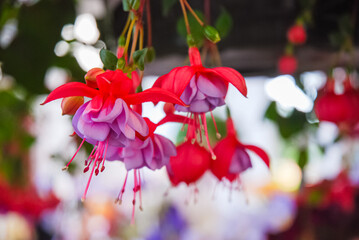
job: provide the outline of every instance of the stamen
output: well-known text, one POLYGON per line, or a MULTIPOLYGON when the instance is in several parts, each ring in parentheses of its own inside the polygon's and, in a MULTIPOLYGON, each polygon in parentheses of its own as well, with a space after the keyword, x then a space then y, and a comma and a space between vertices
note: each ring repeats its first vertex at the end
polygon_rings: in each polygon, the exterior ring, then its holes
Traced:
POLYGON ((211 117, 215 127, 216 133, 217 140, 218 139, 222 138, 221 137, 221 134, 219 133, 217 125, 212 111, 210 111, 211 117))
MULTIPOLYGON (((95 165, 96 159, 95 162, 94 162, 92 170, 90 176, 88 180, 87 185, 85 189, 84 193, 81 199, 82 202, 85 201, 88 189, 93 175, 95 169, 96 163, 95 165)), ((88 168, 87 166, 85 169, 88 168)))
POLYGON ((208 149, 210 152, 213 160, 216 160, 216 155, 214 153, 212 148, 211 147, 209 139, 207 126, 205 114, 206 113, 202 113, 202 122, 205 130, 206 142, 207 140, 208 149))
POLYGON ((62 168, 63 171, 67 170, 70 164, 73 160, 79 151, 86 139, 87 138, 84 138, 79 146, 77 150, 71 159, 64 168, 62 168))
POLYGON ((105 146, 103 161, 102 164, 101 171, 102 173, 105 169, 105 166, 104 166, 106 158, 107 150, 109 141, 108 138, 105 146))
POLYGON ((138 172, 139 189, 139 195, 140 203, 139 208, 142 212, 143 210, 142 201, 142 197, 141 184, 141 180, 140 169, 138 172))
POLYGON ((138 188, 137 173, 137 169, 134 169, 134 180, 133 197, 133 202, 132 200, 133 207, 132 211, 131 224, 134 224, 135 207, 136 201, 136 195, 138 188))
POLYGON ((121 190, 116 200, 115 199, 115 203, 119 202, 117 203, 122 204, 123 192, 124 194, 125 190, 126 185, 128 176, 128 172, 126 172, 126 174, 124 182, 121 190))

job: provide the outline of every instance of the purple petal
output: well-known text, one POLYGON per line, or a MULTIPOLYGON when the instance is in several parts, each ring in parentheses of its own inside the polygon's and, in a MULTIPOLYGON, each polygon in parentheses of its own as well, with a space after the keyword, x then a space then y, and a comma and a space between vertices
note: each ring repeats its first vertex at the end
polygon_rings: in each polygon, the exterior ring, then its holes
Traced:
POLYGON ((127 122, 129 126, 133 128, 136 131, 143 136, 147 136, 149 132, 148 126, 146 122, 143 118, 142 116, 141 116, 136 112, 130 109, 129 108, 128 122, 127 122))
POLYGON ((190 104, 193 99, 198 91, 195 80, 195 76, 193 76, 188 85, 187 85, 180 98, 181 98, 182 101, 187 104, 190 104))
POLYGON ((227 87, 225 83, 220 79, 214 78, 209 79, 201 75, 197 78, 197 85, 199 90, 206 95, 211 97, 215 97, 224 98, 227 92, 227 87))
POLYGON ((123 159, 121 155, 122 155, 123 148, 113 146, 109 145, 108 144, 106 155, 106 160, 112 161, 116 160, 123 161, 123 159))
POLYGON ((133 149, 126 149, 126 153, 128 152, 131 157, 128 157, 124 158, 124 160, 125 166, 128 171, 132 169, 135 169, 140 168, 145 166, 144 160, 143 157, 142 152, 141 150, 133 149))
POLYGON ((196 101, 193 101, 190 106, 189 109, 192 112, 200 113, 207 112, 211 110, 210 106, 206 100, 200 100, 196 101))
POLYGON ((99 113, 97 117, 92 118, 93 121, 96 122, 103 122, 112 123, 121 113, 123 108, 124 102, 122 99, 116 99, 115 104, 111 103, 112 100, 109 97, 104 105, 109 107, 104 108, 104 106, 99 113))
POLYGON ((109 125, 106 123, 94 123, 96 122, 89 123, 82 120, 82 118, 80 118, 77 125, 78 130, 83 134, 85 138, 89 138, 94 139, 98 141, 105 141, 108 135, 109 135, 110 129, 109 125))
POLYGON ((229 172, 233 174, 237 174, 242 172, 251 167, 253 167, 252 166, 249 154, 242 148, 241 149, 240 147, 236 149, 234 154, 232 158, 231 164, 229 168, 229 172))

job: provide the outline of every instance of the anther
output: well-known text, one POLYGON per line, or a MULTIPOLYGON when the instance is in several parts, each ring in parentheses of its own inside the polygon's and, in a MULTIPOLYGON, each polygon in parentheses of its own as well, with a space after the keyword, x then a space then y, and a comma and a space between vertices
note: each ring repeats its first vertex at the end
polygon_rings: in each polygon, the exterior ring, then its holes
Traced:
POLYGON ((62 171, 64 171, 68 170, 68 167, 66 166, 62 168, 62 171))

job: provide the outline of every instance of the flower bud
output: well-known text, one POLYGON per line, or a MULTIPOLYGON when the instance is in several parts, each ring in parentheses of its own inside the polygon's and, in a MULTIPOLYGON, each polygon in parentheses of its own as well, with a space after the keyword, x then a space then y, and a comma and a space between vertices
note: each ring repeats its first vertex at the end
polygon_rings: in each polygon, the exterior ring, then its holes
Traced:
POLYGON ((61 105, 62 111, 62 115, 74 115, 80 106, 84 104, 84 97, 80 96, 71 96, 73 97, 69 97, 63 98, 61 105))
POLYGON ((203 28, 203 32, 205 36, 205 37, 213 43, 216 43, 220 41, 220 36, 217 30, 213 27, 209 25, 207 25, 203 28))
POLYGON ((89 87, 96 88, 97 88, 97 84, 96 79, 97 75, 101 74, 105 72, 103 69, 99 68, 91 68, 93 69, 89 70, 85 76, 85 79, 86 83, 89 87))
POLYGON ((173 114, 174 114, 175 110, 175 108, 173 104, 171 103, 165 103, 164 107, 163 108, 164 111, 166 115, 173 114))

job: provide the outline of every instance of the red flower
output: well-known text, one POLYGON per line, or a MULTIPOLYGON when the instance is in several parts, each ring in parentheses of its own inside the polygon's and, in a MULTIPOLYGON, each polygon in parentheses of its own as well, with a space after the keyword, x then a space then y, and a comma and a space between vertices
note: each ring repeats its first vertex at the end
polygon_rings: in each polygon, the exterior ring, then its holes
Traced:
POLYGON ((235 180, 239 174, 252 166, 251 160, 247 150, 253 151, 255 153, 263 160, 268 167, 270 162, 269 158, 265 151, 258 147, 253 145, 246 145, 241 143, 237 138, 232 119, 228 117, 227 122, 227 127, 228 135, 220 141, 217 144, 214 149, 217 159, 211 162, 211 170, 214 175, 220 180, 226 178, 230 181, 235 180))
POLYGON ((326 121, 335 123, 339 128, 345 132, 349 132, 353 130, 355 125, 359 122, 359 112, 355 110, 359 108, 359 91, 353 88, 348 78, 344 83, 344 92, 341 94, 336 94, 334 90, 335 81, 329 78, 325 86, 318 92, 318 96, 315 102, 314 109, 317 116, 320 121, 326 121))
POLYGON ((199 113, 207 112, 212 110, 216 107, 224 104, 223 101, 227 91, 228 83, 233 84, 245 97, 247 94, 247 90, 245 80, 240 73, 233 69, 228 67, 206 68, 202 65, 200 54, 196 47, 189 47, 189 57, 191 66, 184 66, 175 68, 168 73, 158 78, 153 86, 168 90, 174 93, 182 99, 190 108, 177 108, 180 106, 176 106, 177 110, 199 113))
POLYGON ((297 69, 297 61, 295 57, 291 55, 284 55, 279 59, 278 66, 280 74, 293 74, 297 69))
POLYGON ((300 45, 305 43, 307 38, 307 35, 305 30, 303 26, 304 25, 299 24, 298 25, 294 25, 289 29, 287 33, 287 37, 289 41, 290 42, 295 45, 300 45))
POLYGON ((195 182, 209 169, 210 163, 210 154, 205 148, 200 146, 197 142, 191 143, 190 141, 186 141, 177 147, 177 156, 170 158, 170 163, 167 167, 167 170, 170 180, 174 186, 178 185, 180 182, 184 182, 188 185, 195 182))

